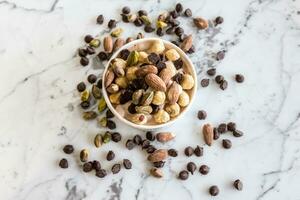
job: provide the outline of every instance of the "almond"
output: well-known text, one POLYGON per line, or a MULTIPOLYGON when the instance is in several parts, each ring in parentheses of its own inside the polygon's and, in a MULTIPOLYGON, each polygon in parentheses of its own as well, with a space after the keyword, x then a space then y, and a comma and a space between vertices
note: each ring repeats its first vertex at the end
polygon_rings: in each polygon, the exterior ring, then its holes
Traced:
POLYGON ((187 52, 192 46, 193 38, 192 40, 192 35, 190 35, 186 37, 181 44, 180 47, 184 52, 187 52))
POLYGON ((176 82, 173 82, 168 91, 167 96, 168 99, 170 104, 175 104, 177 102, 182 91, 182 87, 176 82))
POLYGON ((158 72, 157 67, 153 65, 146 65, 141 67, 136 71, 135 75, 136 73, 136 76, 138 76, 142 77, 150 73, 157 74, 158 72))
POLYGON ((111 36, 106 36, 103 41, 103 44, 105 52, 110 53, 112 52, 113 48, 113 41, 111 36))
POLYGON ((170 132, 161 132, 156 135, 156 139, 160 142, 164 143, 170 141, 175 138, 175 134, 174 134, 170 132))
POLYGON ((204 126, 203 124, 203 128, 202 130, 204 138, 205 143, 210 146, 212 145, 213 137, 214 133, 213 135, 213 126, 210 124, 205 124, 204 126))
POLYGON ((146 75, 145 80, 148 85, 149 86, 153 89, 157 91, 161 91, 166 92, 166 85, 164 81, 158 76, 155 74, 151 73, 146 75))
POLYGON ((163 149, 158 149, 148 156, 148 160, 151 162, 158 162, 166 159, 168 155, 167 150, 163 149))
POLYGON ((164 68, 159 74, 159 76, 163 81, 165 84, 169 84, 168 83, 171 79, 173 77, 173 73, 171 69, 169 68, 164 68))
POLYGON ((196 27, 201 30, 206 29, 208 26, 208 21, 200 17, 196 17, 198 18, 194 18, 193 21, 196 27))
POLYGON ((162 170, 161 170, 157 168, 151 168, 150 170, 150 174, 155 177, 158 178, 164 177, 163 176, 162 170))
POLYGON ((113 47, 113 51, 116 51, 125 44, 125 40, 121 38, 117 38, 114 43, 113 47))
POLYGON ((108 70, 106 73, 105 80, 105 87, 108 87, 113 81, 115 77, 115 76, 112 70, 108 70))

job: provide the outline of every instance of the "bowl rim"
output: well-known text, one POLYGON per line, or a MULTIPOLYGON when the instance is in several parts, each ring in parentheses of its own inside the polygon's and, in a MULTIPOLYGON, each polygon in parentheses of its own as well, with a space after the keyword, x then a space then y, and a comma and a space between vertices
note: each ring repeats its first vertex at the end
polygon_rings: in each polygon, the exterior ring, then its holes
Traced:
POLYGON ((168 41, 163 39, 152 37, 148 38, 144 38, 136 40, 135 40, 124 45, 114 53, 113 54, 105 66, 102 76, 102 84, 103 86, 102 93, 108 107, 117 118, 124 123, 132 127, 142 130, 152 130, 162 128, 170 125, 182 118, 185 113, 189 110, 194 101, 197 90, 198 81, 197 80, 197 75, 194 64, 192 62, 185 52, 183 51, 177 46, 171 42, 168 41), (194 79, 195 84, 194 82, 193 92, 190 98, 190 102, 189 103, 184 109, 176 118, 165 123, 152 125, 143 124, 136 124, 128 120, 120 115, 113 106, 109 99, 105 86, 104 81, 105 83, 105 76, 111 62, 123 49, 127 49, 139 43, 142 43, 148 41, 156 41, 158 40, 161 41, 169 46, 170 46, 180 53, 181 56, 183 56, 188 65, 194 79))

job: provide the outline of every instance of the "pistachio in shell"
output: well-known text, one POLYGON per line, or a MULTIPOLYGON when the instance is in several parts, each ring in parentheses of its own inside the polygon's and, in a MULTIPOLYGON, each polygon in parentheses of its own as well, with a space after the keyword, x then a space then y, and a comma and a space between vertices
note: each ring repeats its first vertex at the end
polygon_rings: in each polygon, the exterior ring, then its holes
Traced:
POLYGON ((82 115, 83 119, 87 120, 91 120, 96 118, 97 117, 97 113, 93 111, 87 111, 82 113, 84 114, 82 115))
POLYGON ((105 143, 105 144, 111 141, 111 133, 107 131, 107 133, 106 131, 102 138, 103 139, 103 143, 105 143))
POLYGON ((137 113, 149 114, 152 113, 153 110, 151 106, 136 106, 135 109, 137 113))
POLYGON ((141 105, 145 105, 143 106, 147 105, 150 105, 152 101, 154 96, 154 92, 153 91, 149 91, 145 93, 144 94, 141 101, 141 105))
POLYGON ((81 95, 81 101, 88 101, 90 97, 90 92, 87 90, 86 90, 82 92, 81 95))
POLYGON ((102 135, 101 134, 97 134, 94 139, 94 143, 97 148, 100 148, 98 147, 102 146, 103 141, 102 140, 102 135))
POLYGON ((100 88, 95 85, 93 85, 92 88, 92 93, 95 99, 100 99, 102 97, 101 90, 100 88))
POLYGON ((88 159, 89 153, 87 149, 82 149, 84 150, 81 150, 80 154, 80 158, 81 162, 85 162, 89 160, 88 159))
POLYGON ((136 105, 138 105, 140 102, 143 95, 143 91, 144 90, 140 89, 136 91, 135 91, 132 96, 132 103, 136 105))
POLYGON ((102 127, 107 127, 107 118, 105 117, 101 117, 103 118, 99 119, 99 125, 102 127))

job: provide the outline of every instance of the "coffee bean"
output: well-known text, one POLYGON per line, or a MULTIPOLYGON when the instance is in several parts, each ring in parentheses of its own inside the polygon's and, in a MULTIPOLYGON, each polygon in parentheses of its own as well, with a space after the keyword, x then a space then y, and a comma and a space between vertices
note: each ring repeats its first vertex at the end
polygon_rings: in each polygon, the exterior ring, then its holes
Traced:
POLYGON ((222 60, 223 60, 225 56, 225 51, 221 51, 217 52, 216 56, 216 60, 219 60, 217 61, 222 60))
POLYGON ((219 16, 217 18, 216 16, 215 23, 216 25, 221 24, 222 24, 224 20, 223 17, 219 16))
POLYGON ((143 139, 141 146, 142 144, 142 149, 147 149, 150 145, 150 141, 146 139, 144 141, 143 139))
POLYGON ((204 156, 203 155, 203 147, 199 147, 197 144, 197 146, 194 150, 194 154, 198 157, 204 156))
POLYGON ((227 124, 225 123, 221 123, 218 127, 218 129, 217 129, 219 133, 223 134, 223 133, 227 132, 227 124))
POLYGON ((119 164, 114 164, 111 169, 112 173, 115 174, 119 173, 121 169, 121 165, 119 164))
POLYGON ((149 153, 150 154, 154 152, 156 149, 153 145, 149 145, 146 150, 148 154, 149 153))
POLYGON ((88 101, 84 101, 80 103, 80 106, 83 108, 81 109, 85 109, 89 108, 90 104, 90 102, 88 101))
POLYGON ((89 63, 89 59, 85 57, 81 57, 80 62, 81 65, 83 66, 87 66, 89 63))
POLYGON ((228 82, 225 80, 223 80, 220 85, 220 89, 224 90, 227 89, 228 85, 228 82))
POLYGON ((182 170, 179 174, 178 178, 182 180, 187 180, 189 176, 189 175, 188 171, 184 170, 182 170))
POLYGON ((207 70, 207 74, 210 76, 214 76, 216 73, 216 69, 214 68, 210 68, 212 69, 207 70))
POLYGON ((117 24, 116 20, 112 19, 108 22, 108 28, 112 29, 115 28, 117 24))
POLYGON ((84 82, 80 82, 79 84, 78 82, 77 89, 79 92, 83 92, 86 88, 86 86, 84 82))
POLYGON ((213 136, 214 141, 215 140, 219 139, 220 135, 220 134, 217 129, 218 128, 214 128, 213 131, 214 135, 213 136))
POLYGON ((87 79, 89 83, 93 84, 94 83, 97 81, 97 76, 93 74, 90 74, 87 79))
POLYGON ((147 25, 144 27, 144 31, 147 33, 150 33, 154 31, 155 31, 155 27, 154 29, 151 25, 147 25))
POLYGON ((162 61, 159 61, 156 65, 157 68, 159 72, 163 69, 166 68, 166 64, 162 61))
POLYGON ((133 138, 133 142, 137 145, 141 145, 142 143, 142 137, 139 135, 135 135, 133 138))
POLYGON ((90 43, 94 38, 90 35, 86 35, 84 38, 84 40, 86 43, 90 43))
POLYGON ((112 141, 116 142, 116 143, 120 141, 121 141, 122 137, 120 133, 119 132, 115 132, 111 134, 111 137, 112 141))
POLYGON ((139 10, 138 13, 139 16, 147 16, 147 11, 143 10, 139 10))
POLYGON ((195 53, 195 46, 193 44, 191 47, 187 52, 188 54, 192 54, 195 53))
POLYGON ((201 86, 203 87, 207 87, 209 84, 209 79, 202 79, 201 82, 201 86))
POLYGON ((104 18, 102 14, 98 16, 96 20, 98 24, 103 24, 104 20, 104 18))
POLYGON ((73 153, 74 149, 75 148, 71 145, 65 145, 63 149, 63 150, 66 154, 70 154, 73 153))
POLYGON ((222 84, 221 83, 224 79, 225 78, 221 75, 217 75, 215 78, 215 80, 218 84, 222 84))
POLYGON ((161 28, 157 28, 156 33, 157 35, 161 37, 162 36, 164 35, 163 29, 161 28))
POLYGON ((235 77, 236 82, 240 83, 244 82, 244 76, 241 74, 236 74, 235 77))
POLYGON ((233 185, 237 190, 241 191, 243 188, 243 183, 238 179, 234 181, 233 185))
POLYGON ((179 73, 175 74, 172 78, 172 80, 178 83, 179 84, 182 82, 183 78, 183 74, 182 73, 179 73))
POLYGON ((174 10, 170 12, 170 14, 174 20, 175 19, 178 17, 179 17, 179 13, 175 10, 174 10))
POLYGON ((176 69, 178 70, 182 68, 183 66, 183 60, 179 58, 180 59, 178 59, 173 62, 176 69))
POLYGON ((101 169, 101 165, 99 161, 95 160, 94 160, 92 164, 93 169, 95 169, 97 171, 101 169))
POLYGON ((87 56, 87 50, 85 49, 79 49, 78 51, 78 55, 81 57, 83 57, 87 56))
POLYGON ((187 165, 187 170, 192 174, 193 174, 197 167, 195 163, 193 162, 189 162, 187 165))
POLYGON ((205 120, 207 116, 207 115, 206 111, 202 110, 199 110, 198 112, 198 116, 197 114, 199 120, 205 120))
POLYGON ((111 120, 107 120, 107 128, 111 129, 112 130, 116 128, 116 126, 115 122, 111 120))
POLYGON ((194 151, 195 150, 191 147, 190 146, 186 147, 184 152, 186 156, 190 157, 191 156, 193 155, 194 151))
POLYGON ((106 157, 107 160, 110 161, 114 159, 115 157, 115 153, 114 152, 110 150, 107 154, 106 157))
POLYGON ((239 137, 243 136, 244 133, 241 131, 236 129, 236 130, 233 131, 233 136, 235 137, 239 137))
POLYGON ((68 168, 68 161, 64 158, 60 160, 59 165, 61 168, 68 168))
POLYGON ((174 34, 175 30, 174 27, 170 27, 166 29, 166 33, 170 35, 173 34, 174 34))
POLYGON ((92 47, 88 46, 86 49, 86 52, 90 55, 95 54, 95 49, 92 47))
POLYGON ((172 41, 170 42, 179 47, 180 45, 180 43, 176 41, 172 41))
POLYGON ((135 142, 134 144, 133 140, 129 139, 127 140, 125 145, 128 150, 132 150, 135 146, 135 142))
POLYGON ((180 22, 178 20, 174 19, 173 18, 170 22, 171 25, 175 28, 175 27, 180 25, 180 22))
POLYGON ((210 168, 206 165, 201 165, 199 169, 199 172, 204 175, 207 175, 209 172, 210 168))
POLYGON ((178 151, 174 149, 169 149, 168 151, 168 155, 172 157, 177 157, 178 155, 178 151))
POLYGON ((104 61, 108 59, 108 56, 106 52, 102 51, 100 52, 99 52, 97 56, 98 56, 98 58, 102 61, 104 61))
POLYGON ((132 164, 130 160, 128 159, 123 159, 123 165, 125 169, 131 169, 132 168, 132 164))
POLYGON ((129 14, 131 10, 130 9, 128 6, 126 6, 122 8, 122 13, 125 14, 129 14))
POLYGON ((128 15, 124 14, 121 14, 122 18, 122 21, 125 23, 129 23, 129 19, 128 15))
POLYGON ((177 3, 175 7, 176 12, 181 13, 183 11, 183 7, 181 3, 177 3))
POLYGON ((214 185, 209 188, 209 192, 211 196, 217 196, 219 193, 219 188, 215 185, 214 185))
POLYGON ((148 58, 149 61, 153 64, 159 63, 157 62, 160 61, 160 58, 158 54, 154 53, 150 53, 147 58, 148 58))
POLYGON ((191 17, 192 16, 192 12, 191 9, 187 8, 189 9, 187 9, 184 11, 184 15, 187 17, 191 17))
POLYGON ((87 162, 83 164, 83 170, 84 172, 88 172, 92 171, 93 167, 93 166, 91 162, 87 162))
POLYGON ((229 131, 235 131, 236 129, 236 124, 233 122, 229 122, 227 125, 228 132, 229 131))
POLYGON ((149 131, 146 133, 146 138, 151 141, 154 141, 155 139, 155 134, 154 136, 153 132, 149 131))
POLYGON ((223 147, 226 149, 230 149, 232 146, 232 145, 231 141, 227 139, 223 139, 222 142, 223 147))
POLYGON ((143 25, 143 21, 141 19, 137 18, 137 20, 136 18, 134 22, 135 26, 139 27, 143 25))
POLYGON ((100 178, 104 178, 107 174, 106 170, 105 169, 101 169, 96 171, 96 176, 100 178))
POLYGON ((97 82, 96 86, 98 87, 96 88, 102 89, 102 79, 99 79, 97 82))
POLYGON ((160 161, 156 162, 153 162, 153 166, 157 168, 162 168, 164 166, 165 162, 166 161, 160 161))
POLYGON ((175 34, 178 36, 182 35, 184 32, 183 28, 179 27, 176 27, 175 30, 175 34))

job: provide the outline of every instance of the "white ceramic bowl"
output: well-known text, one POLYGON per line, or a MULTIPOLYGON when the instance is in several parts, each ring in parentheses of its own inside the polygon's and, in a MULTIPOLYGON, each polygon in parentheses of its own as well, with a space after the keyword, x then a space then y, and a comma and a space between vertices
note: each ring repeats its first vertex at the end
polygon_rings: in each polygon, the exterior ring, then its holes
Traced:
POLYGON ((193 76, 195 84, 191 92, 190 93, 190 101, 189 105, 184 108, 178 116, 165 123, 161 124, 149 125, 146 124, 142 125, 136 124, 128 120, 120 115, 115 109, 111 103, 108 96, 107 92, 105 88, 103 88, 103 95, 107 104, 108 107, 112 112, 119 120, 132 127, 143 130, 152 130, 157 129, 168 126, 177 121, 182 117, 183 117, 185 112, 190 108, 194 100, 195 94, 197 90, 197 82, 198 84, 195 68, 193 64, 186 54, 178 47, 172 43, 168 41, 156 38, 146 38, 142 39, 139 39, 131 42, 121 47, 118 51, 114 53, 110 59, 105 67, 102 78, 103 87, 104 86, 105 76, 107 71, 109 67, 110 62, 124 49, 130 49, 138 45, 157 40, 162 40, 167 49, 172 48, 176 50, 177 50, 186 66, 188 66, 189 73, 193 76))

